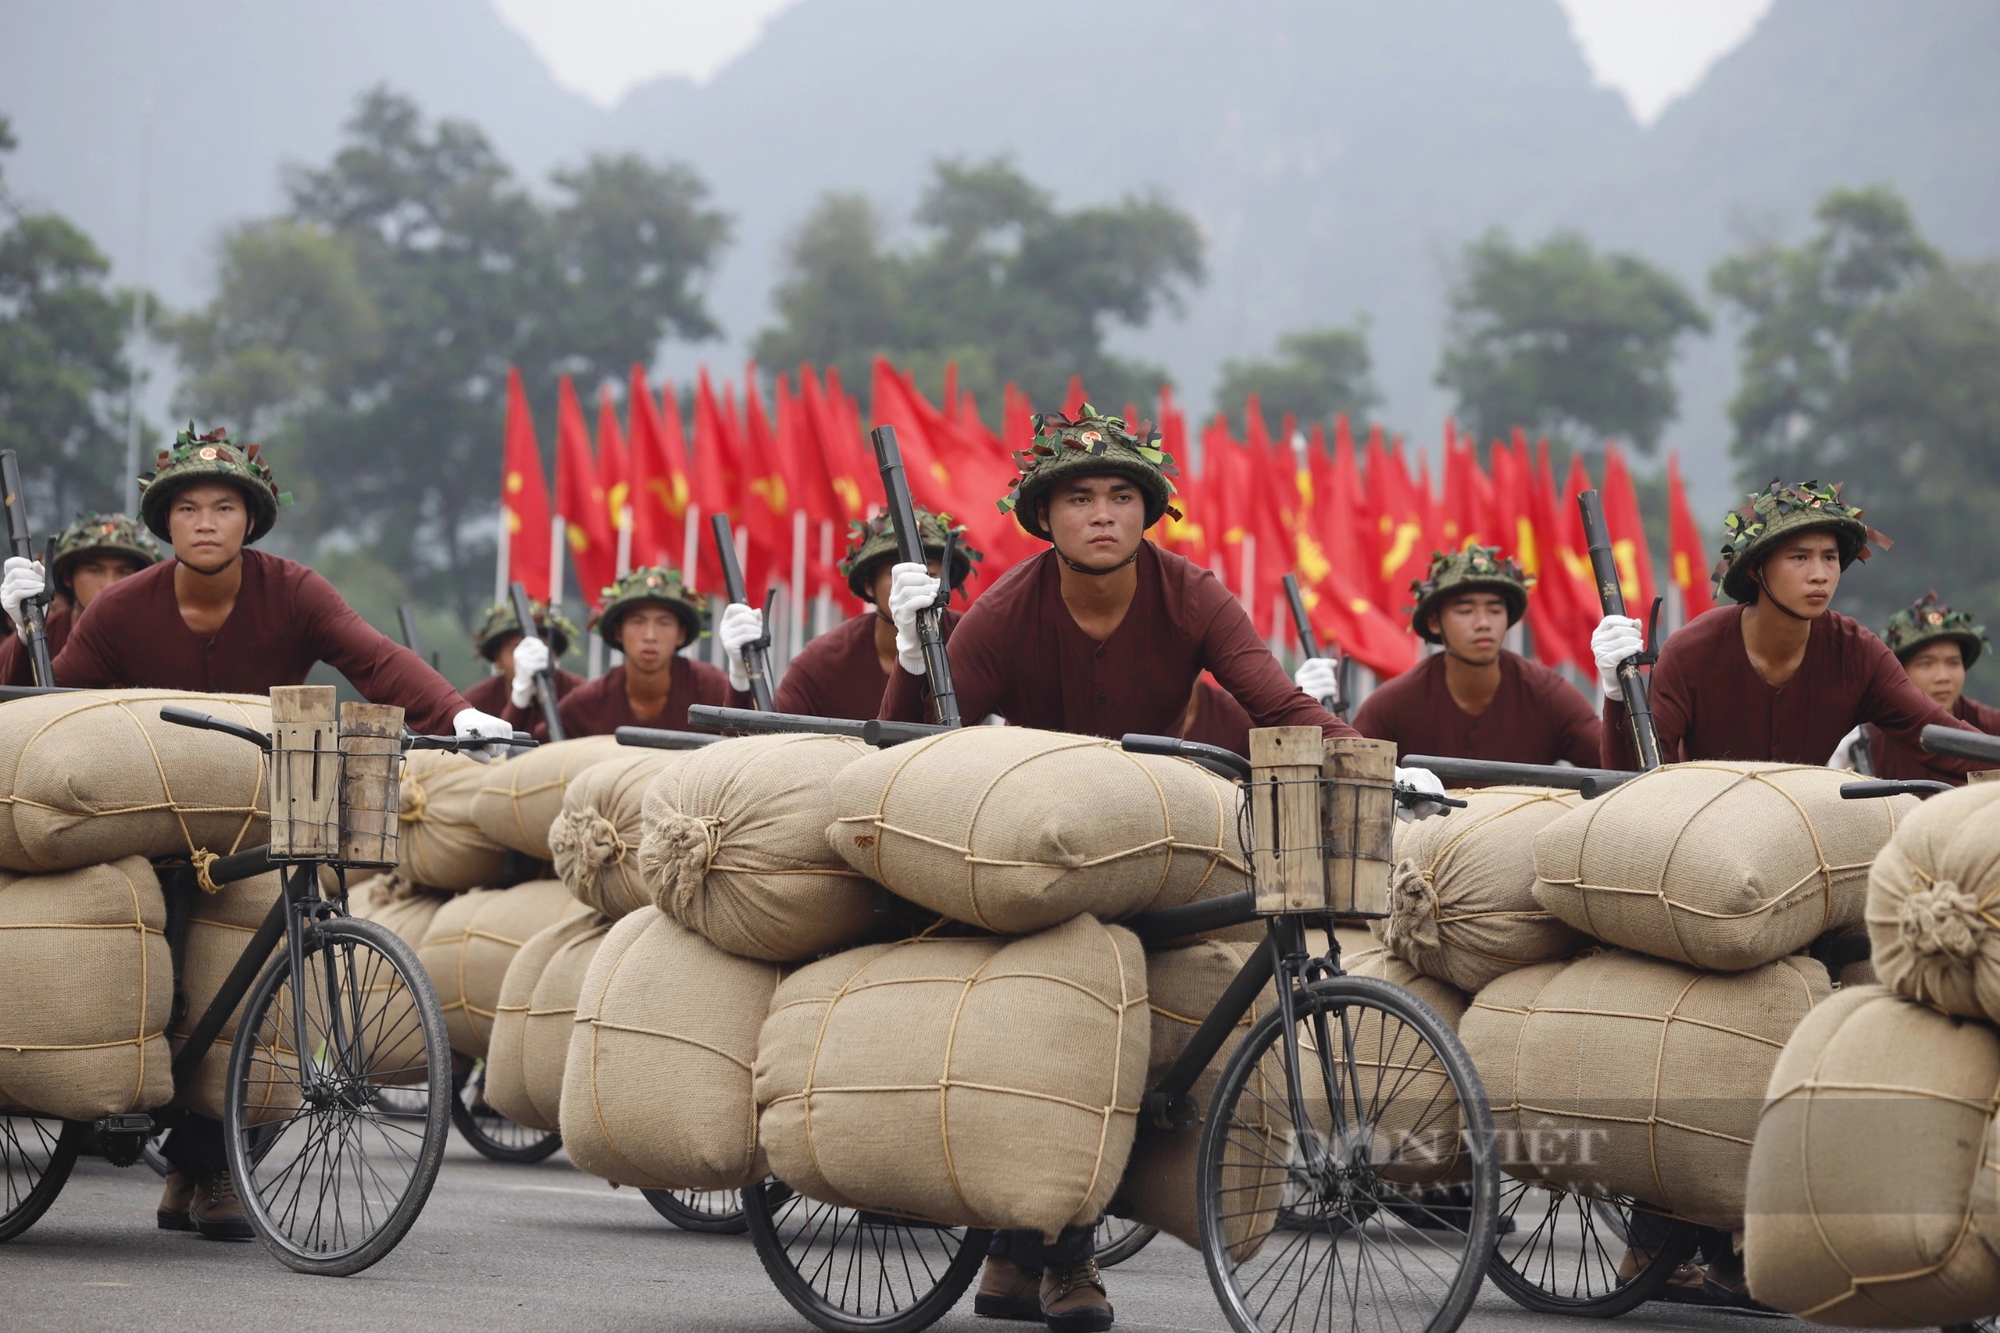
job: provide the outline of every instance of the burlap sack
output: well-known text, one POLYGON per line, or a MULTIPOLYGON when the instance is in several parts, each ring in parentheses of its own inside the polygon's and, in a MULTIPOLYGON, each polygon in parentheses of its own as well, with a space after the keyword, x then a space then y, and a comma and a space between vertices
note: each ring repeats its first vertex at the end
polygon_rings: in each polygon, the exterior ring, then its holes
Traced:
POLYGON ((822 1201, 965 1226, 1030 1229, 1052 1239, 1065 1225, 1093 1223, 1108 1204, 1127 1165, 1150 1050, 1144 955, 1131 933, 1084 916, 1028 938, 913 940, 852 950, 801 969, 781 985, 759 1039, 755 1078, 760 1138, 774 1173, 801 1193, 822 1201))
POLYGON ((590 766, 630 752, 610 736, 592 736, 546 744, 501 763, 485 766, 471 805, 471 817, 488 840, 542 861, 551 861, 550 831, 563 806, 568 783, 590 766))
POLYGON ((506 970, 518 950, 538 932, 564 918, 589 914, 557 880, 538 880, 505 889, 474 890, 451 899, 436 913, 417 953, 436 989, 453 1051, 476 1059, 485 1056, 506 970))
POLYGON ((2000 1035, 1985 1024, 1947 1017, 1875 986, 1837 993, 1800 1023, 1773 1070, 1749 1165, 1744 1248, 1750 1291, 1760 1302, 1820 1323, 1864 1327, 1916 1327, 1961 1324, 2000 1312, 2000 1229, 1993 1192, 1996 1161, 1990 1126, 2000 1102, 2000 1035))
POLYGON ((759 1144, 751 1075, 761 1025, 779 981, 777 966, 729 955, 651 907, 644 907, 615 922, 590 963, 580 994, 563 1076, 559 1126, 571 1161, 581 1169, 621 1184, 663 1189, 736 1189, 769 1174, 759 1144))
POLYGON ((435 916, 451 895, 417 886, 399 874, 393 872, 372 877, 352 886, 349 891, 348 907, 351 915, 376 922, 388 928, 414 950, 420 946, 435 916))
POLYGON ((1870 872, 1866 916, 1874 968, 1882 982, 1898 992, 1952 1013, 2000 1022, 2000 783, 1983 783, 1933 797, 1907 817, 1870 872))
POLYGON ((660 773, 646 792, 643 816, 646 832, 639 851, 640 870, 660 909, 731 954, 774 961, 801 961, 855 943, 878 924, 874 888, 828 847, 824 832, 833 815, 832 788, 837 773, 871 750, 861 741, 837 736, 796 734, 738 738, 695 751, 660 773))
POLYGON ((1388 918, 1381 934, 1390 951, 1420 971, 1462 991, 1475 992, 1503 973, 1526 965, 1570 957, 1588 945, 1587 939, 1536 902, 1533 838, 1543 828, 1581 803, 1579 794, 1543 788, 1495 787, 1454 793, 1469 803, 1466 809, 1397 826, 1388 918))
MULTIPOLYGON (((283 890, 280 875, 276 872, 221 886, 215 894, 199 894, 192 903, 182 962, 181 982, 187 1005, 181 1019, 171 1027, 172 1048, 177 1056, 186 1036, 206 1012, 283 890)), ((244 1004, 239 1003, 175 1100, 180 1104, 212 1119, 222 1119, 228 1072, 244 1004)), ((296 1068, 289 1079, 272 1076, 256 1077, 246 1084, 246 1112, 253 1120, 270 1118, 299 1106, 296 1068)), ((281 938, 272 954, 285 947, 281 938)))
POLYGON ((548 1132, 557 1131, 563 1069, 584 973, 612 923, 606 917, 594 914, 570 917, 540 931, 518 950, 505 973, 487 1052, 485 1098, 496 1109, 518 1124, 548 1132))
POLYGON ((639 870, 639 849, 644 832, 643 803, 647 788, 664 769, 680 764, 690 753, 630 748, 586 769, 569 784, 548 838, 557 875, 579 901, 614 920, 653 902, 639 870))
POLYGON ((1567 961, 1532 966, 1502 975, 1472 998, 1458 1021, 1459 1036, 1481 1078, 1495 1126, 1496 1155, 1501 1168, 1517 1178, 1533 1183, 1542 1180, 1540 1162, 1549 1157, 1573 1154, 1573 1137, 1548 1118, 1530 1114, 1524 1117, 1517 1095, 1517 1071, 1523 1059, 1522 1042, 1528 1020, 1544 990, 1570 965, 1567 961))
POLYGON ((473 820, 472 806, 487 768, 469 757, 442 751, 413 751, 406 755, 401 776, 401 800, 398 871, 413 883, 437 889, 456 891, 505 884, 513 866, 508 849, 487 836, 473 820))
POLYGON ((1628 782, 1549 824, 1533 841, 1538 877, 1534 896, 1556 916, 1599 940, 1704 969, 1735 971, 1756 967, 1804 947, 1820 934, 1860 922, 1869 866, 1916 801, 1913 797, 1843 802, 1838 789, 1851 775, 1823 767, 1753 763, 1696 762, 1666 766, 1628 782))
POLYGON ((149 857, 187 856, 197 848, 227 854, 268 840, 267 771, 261 750, 236 737, 169 724, 158 717, 162 704, 178 705, 269 732, 269 702, 262 697, 196 694, 161 690, 108 690, 30 697, 0 705, 0 867, 25 873, 79 868, 133 855, 149 857))
POLYGON ((1706 973, 1624 952, 1610 951, 1576 960, 1561 969, 1529 1002, 1516 1043, 1510 1088, 1518 1122, 1536 1133, 1535 1170, 1548 1182, 1580 1194, 1631 1196, 1697 1223, 1729 1230, 1741 1226, 1750 1149, 1766 1085, 1786 1040, 1812 1007, 1832 992, 1824 967, 1807 957, 1789 957, 1742 973, 1706 973))
POLYGON ((64 873, 33 876, 0 875, 0 1106, 83 1120, 159 1107, 173 1097, 171 1059, 165 1034, 173 999, 172 961, 164 935, 166 906, 151 866, 141 857, 127 857, 112 863, 64 873))
POLYGON ((854 868, 930 910, 999 933, 1032 933, 1086 912, 1106 921, 1249 888, 1239 837, 1237 787, 1186 761, 1124 753, 1114 741, 1012 727, 970 727, 867 755, 842 771, 834 785, 839 817, 827 830, 827 839, 854 868))

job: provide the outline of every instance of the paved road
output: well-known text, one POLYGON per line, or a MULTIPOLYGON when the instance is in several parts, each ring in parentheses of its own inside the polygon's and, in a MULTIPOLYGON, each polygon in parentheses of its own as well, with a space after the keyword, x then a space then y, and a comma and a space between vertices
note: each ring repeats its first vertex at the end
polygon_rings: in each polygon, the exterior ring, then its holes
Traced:
MULTIPOLYGON (((467 1330, 471 1333, 586 1329, 594 1333, 658 1333, 662 1330, 770 1330, 787 1333, 807 1328, 771 1289, 746 1238, 701 1236, 679 1231, 657 1216, 635 1190, 615 1190, 570 1168, 561 1156, 532 1167, 486 1163, 455 1139, 424 1217, 397 1251, 376 1267, 351 1279, 311 1279, 282 1268, 256 1244, 226 1245, 153 1229, 158 1182, 143 1165, 121 1171, 98 1161, 81 1161, 61 1198, 33 1231, 0 1249, 0 1330, 117 1330, 369 1333, 387 1329, 467 1330)), ((1226 1329, 1195 1252, 1164 1238, 1108 1275, 1121 1329, 1135 1332, 1226 1329)), ((1617 1323, 1618 1330, 1669 1329, 1745 1333, 1772 1328, 1775 1320, 1653 1304, 1617 1323)), ((1564 1324, 1526 1313, 1489 1288, 1465 1327, 1481 1333, 1537 1329, 1564 1324)), ((968 1301, 935 1328, 996 1333, 1014 1326, 973 1318, 968 1301)))

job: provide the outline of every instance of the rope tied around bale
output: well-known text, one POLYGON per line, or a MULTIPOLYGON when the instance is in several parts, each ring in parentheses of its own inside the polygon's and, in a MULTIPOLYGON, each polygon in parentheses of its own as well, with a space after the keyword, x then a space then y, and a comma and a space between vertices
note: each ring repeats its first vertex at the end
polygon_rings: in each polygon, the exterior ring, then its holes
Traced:
POLYGON ((196 848, 190 854, 191 864, 195 874, 197 885, 204 894, 212 895, 220 893, 222 888, 211 876, 211 867, 222 858, 216 853, 204 848, 196 848))
POLYGON ((1915 953, 1927 957, 1941 957, 1966 963, 1978 957, 1992 928, 1978 897, 1950 880, 1937 880, 1925 891, 1908 895, 1899 906, 1896 925, 1900 940, 1915 953))
POLYGON ((1437 949, 1441 943, 1439 920, 1441 905, 1431 876, 1413 858, 1405 857, 1397 862, 1392 872, 1389 889, 1389 916, 1383 924, 1383 942, 1400 957, 1404 948, 1437 949))
POLYGON ((695 816, 672 810, 664 812, 645 836, 640 847, 641 872, 646 882, 654 887, 654 904, 668 915, 680 920, 691 907, 720 848, 723 819, 716 816, 695 816))

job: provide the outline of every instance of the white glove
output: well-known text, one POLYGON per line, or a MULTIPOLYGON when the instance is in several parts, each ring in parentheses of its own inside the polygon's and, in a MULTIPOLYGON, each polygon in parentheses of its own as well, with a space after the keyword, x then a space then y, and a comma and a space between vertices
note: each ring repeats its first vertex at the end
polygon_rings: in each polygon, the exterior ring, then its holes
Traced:
POLYGON ((724 609, 715 634, 724 647, 731 686, 738 691, 748 691, 750 683, 742 655, 745 646, 762 637, 764 632, 762 612, 743 603, 731 603, 724 609))
POLYGON ((1336 664, 1330 659, 1316 657, 1306 659, 1295 674, 1295 682, 1306 695, 1315 700, 1321 700, 1336 697, 1339 689, 1336 664))
POLYGON ((516 708, 526 708, 535 700, 535 676, 550 667, 550 654, 545 642, 533 635, 527 635, 516 643, 513 656, 513 675, 510 690, 510 700, 516 708))
POLYGON ((1855 771, 1853 751, 1857 743, 1865 743, 1866 729, 1865 724, 1855 727, 1842 737, 1826 764, 1830 769, 1855 771))
POLYGON ((1644 650, 1643 630, 1640 621, 1629 617, 1606 614, 1592 634, 1591 647, 1599 673, 1600 683, 1607 698, 1622 701, 1623 696, 1617 675, 1617 664, 1644 650))
POLYGON ((467 707, 453 716, 454 735, 460 740, 489 739, 496 743, 490 745, 461 751, 484 763, 487 759, 503 757, 513 734, 513 726, 505 720, 467 707))
POLYGON ((895 625, 898 660, 904 669, 914 675, 924 675, 926 670, 917 629, 917 614, 935 602, 941 579, 930 574, 926 566, 915 563, 899 563, 892 567, 892 580, 889 600, 891 617, 895 625))
POLYGON ((8 557, 0 568, 0 604, 19 632, 25 629, 23 604, 40 596, 45 589, 45 572, 40 562, 32 561, 24 557, 8 557))
MULTIPOLYGON (((1440 779, 1428 769, 1396 767, 1394 771, 1394 779, 1397 784, 1411 788, 1428 795, 1445 796, 1445 789, 1440 779)), ((1410 822, 1430 817, 1443 811, 1444 806, 1431 802, 1419 802, 1413 805, 1406 805, 1399 802, 1396 811, 1399 821, 1410 822)))

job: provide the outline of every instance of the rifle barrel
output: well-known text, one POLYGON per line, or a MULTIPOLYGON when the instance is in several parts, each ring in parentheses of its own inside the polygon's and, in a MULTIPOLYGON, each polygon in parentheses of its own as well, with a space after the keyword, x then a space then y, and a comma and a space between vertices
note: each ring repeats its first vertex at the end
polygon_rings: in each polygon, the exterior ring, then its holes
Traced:
MULTIPOLYGON (((728 515, 718 513, 711 516, 711 531, 717 546, 724 578, 725 592, 728 602, 750 605, 747 588, 733 540, 733 531, 728 515)), ((768 657, 764 644, 768 642, 768 627, 764 641, 746 645, 742 652, 744 666, 754 704, 759 711, 772 712, 774 707, 768 657)))
MULTIPOLYGON (((551 669, 546 668, 535 673, 534 684, 537 703, 543 715, 549 740, 560 741, 566 739, 559 713, 559 704, 551 669)), ((535 633, 535 624, 532 614, 532 605, 523 583, 517 581, 510 584, 510 599, 524 637, 535 633)))
POLYGON ((1932 724, 1924 727, 1920 737, 1923 748, 1933 753, 2000 764, 2000 738, 1978 732, 1932 724))
MULTIPOLYGON (((10 550, 13 555, 32 561, 35 556, 16 450, 0 450, 0 505, 4 505, 10 550)), ((23 621, 27 631, 26 641, 36 685, 54 686, 51 657, 46 636, 43 604, 40 598, 22 603, 23 621)), ((45 567, 45 577, 52 577, 52 571, 45 567)))
MULTIPOLYGON (((1627 616, 1615 554, 1602 511, 1599 493, 1593 489, 1580 491, 1577 502, 1603 615, 1627 616)), ((1617 673, 1636 752, 1642 767, 1649 770, 1661 764, 1656 726, 1650 707, 1648 682, 1638 663, 1629 659, 1618 666, 1617 673)))
POLYGON ((1512 784, 1577 790, 1594 796, 1641 775, 1630 771, 1478 760, 1442 756, 1408 755, 1399 760, 1399 766, 1426 769, 1447 782, 1493 784, 1512 784))
MULTIPOLYGON (((925 565, 921 536, 904 465, 893 425, 880 425, 870 432, 902 563, 925 565)), ((960 726, 961 719, 942 637, 942 607, 935 606, 918 612, 917 628, 926 668, 927 682, 937 723, 946 728, 960 726)), ((949 589, 952 570, 947 567, 941 571, 945 587, 949 589)))

